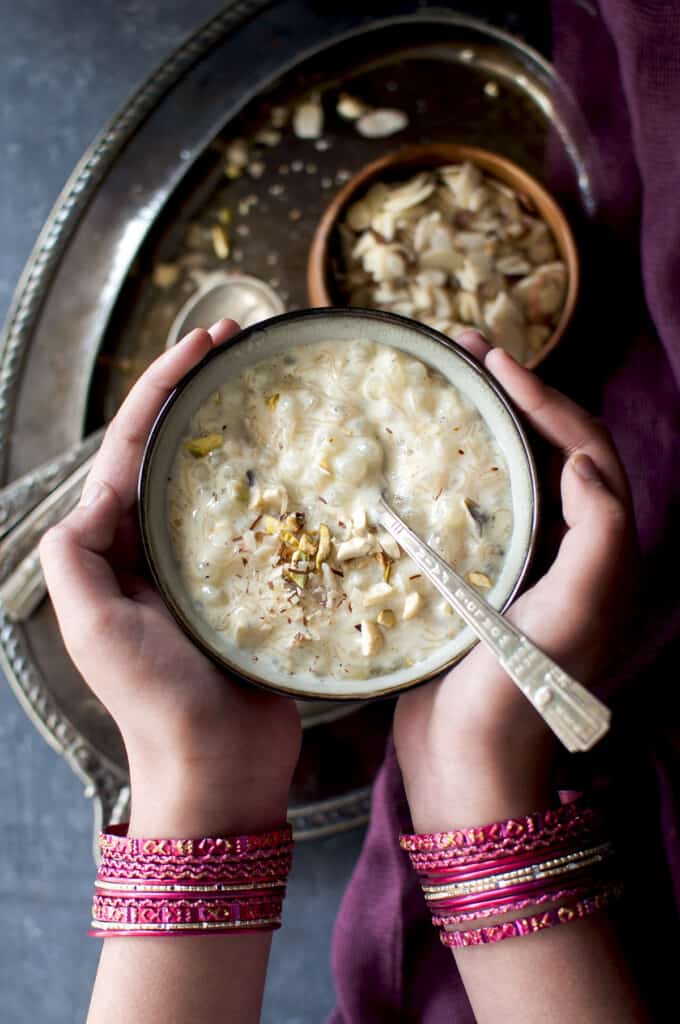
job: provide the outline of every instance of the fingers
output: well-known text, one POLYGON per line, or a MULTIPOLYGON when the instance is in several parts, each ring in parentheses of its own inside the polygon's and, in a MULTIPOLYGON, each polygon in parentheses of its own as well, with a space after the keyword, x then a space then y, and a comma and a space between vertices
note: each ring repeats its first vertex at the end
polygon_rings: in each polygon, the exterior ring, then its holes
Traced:
POLYGON ((464 348, 479 361, 483 363, 486 356, 491 350, 491 346, 479 331, 473 330, 465 330, 455 337, 455 341, 464 348))
POLYGON ((221 344, 239 330, 238 325, 233 320, 223 319, 207 331, 198 329, 193 331, 175 346, 161 356, 149 367, 132 388, 107 431, 88 478, 88 484, 99 481, 108 483, 116 492, 125 511, 135 503, 138 472, 148 435, 161 408, 181 378, 216 345, 221 344))
POLYGON ((40 544, 40 557, 48 589, 53 602, 62 634, 69 650, 86 640, 94 628, 94 622, 109 615, 121 595, 115 575, 105 556, 114 538, 121 516, 121 504, 114 490, 106 484, 96 482, 85 489, 81 503, 63 522, 46 533, 40 544))
POLYGON ((624 470, 606 429, 575 403, 554 389, 547 386, 537 377, 519 364, 500 348, 492 348, 485 357, 485 365, 504 388, 537 432, 560 449, 567 458, 578 453, 590 456, 610 490, 628 507, 631 501, 628 482, 624 470))
POLYGON ((563 515, 568 528, 547 579, 573 615, 597 613, 603 604, 614 603, 628 584, 628 565, 632 550, 632 520, 625 505, 606 485, 594 461, 587 455, 580 453, 569 459, 564 468, 561 482, 563 515))

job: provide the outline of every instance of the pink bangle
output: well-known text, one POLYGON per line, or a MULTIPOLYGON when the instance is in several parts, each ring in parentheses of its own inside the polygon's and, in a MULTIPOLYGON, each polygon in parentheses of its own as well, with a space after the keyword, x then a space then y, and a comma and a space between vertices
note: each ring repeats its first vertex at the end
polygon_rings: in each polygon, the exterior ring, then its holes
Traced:
POLYGON ((509 900, 507 896, 481 905, 475 904, 472 909, 432 916, 432 922, 435 927, 441 927, 504 914, 521 911, 528 907, 541 906, 547 903, 556 902, 574 901, 586 896, 592 895, 595 890, 591 884, 563 889, 558 888, 535 895, 527 895, 526 898, 509 900))
POLYGON ((414 867, 450 859, 457 860, 464 857, 486 857, 491 854, 498 856, 505 852, 512 853, 534 848, 534 843, 557 845, 558 839, 563 840, 600 824, 599 817, 592 809, 582 807, 578 800, 544 812, 536 812, 523 818, 511 819, 479 827, 432 834, 402 834, 399 840, 401 848, 411 853, 414 867))
POLYGON ((620 894, 620 887, 612 886, 572 903, 534 915, 486 927, 454 931, 443 930, 440 934, 441 943, 449 948, 462 948, 472 945, 479 945, 501 941, 509 938, 522 936, 582 919, 609 906, 620 894))
POLYGON ((127 825, 111 827, 100 836, 101 861, 96 879, 92 913, 92 935, 128 935, 187 934, 278 929, 292 855, 292 831, 289 825, 266 833, 193 839, 127 838, 127 825))

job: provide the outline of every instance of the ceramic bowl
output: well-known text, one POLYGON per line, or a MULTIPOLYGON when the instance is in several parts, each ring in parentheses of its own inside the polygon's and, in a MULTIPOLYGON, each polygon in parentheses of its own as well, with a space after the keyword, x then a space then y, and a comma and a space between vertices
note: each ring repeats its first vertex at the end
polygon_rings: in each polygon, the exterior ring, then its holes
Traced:
POLYGON ((565 215, 550 194, 528 173, 505 157, 484 149, 451 143, 434 143, 409 147, 386 155, 363 167, 334 197, 327 207, 316 229, 309 253, 307 270, 308 296, 312 306, 339 306, 343 304, 343 296, 335 280, 334 268, 342 263, 339 251, 338 227, 349 207, 379 181, 396 182, 405 180, 419 172, 450 164, 468 161, 529 199, 536 212, 548 225, 552 233, 560 258, 567 267, 568 282, 564 305, 558 322, 551 336, 526 364, 532 370, 557 346, 573 316, 579 294, 580 266, 578 253, 571 229, 565 215))
POLYGON ((172 548, 167 512, 167 482, 175 456, 196 410, 229 378, 249 366, 295 346, 323 341, 346 342, 363 338, 398 349, 426 363, 455 385, 478 409, 503 452, 510 473, 514 526, 502 570, 487 599, 496 607, 503 610, 517 592, 527 572, 534 547, 538 510, 537 476, 527 439, 507 396, 489 374, 464 349, 436 331, 394 314, 350 309, 314 309, 285 314, 243 330, 225 345, 210 352, 178 385, 159 414, 148 440, 140 473, 139 502, 142 539, 153 577, 164 599, 180 626, 209 657, 239 676, 261 686, 300 699, 362 700, 396 693, 432 677, 462 657, 476 640, 467 627, 427 658, 410 667, 360 680, 269 674, 265 668, 255 671, 249 656, 204 622, 186 594, 172 548))

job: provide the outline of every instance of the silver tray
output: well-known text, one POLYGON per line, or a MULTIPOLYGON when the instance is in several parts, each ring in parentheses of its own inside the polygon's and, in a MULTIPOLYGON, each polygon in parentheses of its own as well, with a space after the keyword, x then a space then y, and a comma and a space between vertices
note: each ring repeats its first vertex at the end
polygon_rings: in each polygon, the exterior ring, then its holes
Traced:
MULTIPOLYGON (((0 456, 5 483, 59 454, 112 415, 135 375, 161 350, 174 315, 198 282, 193 270, 238 269, 270 281, 290 308, 306 305, 305 262, 313 228, 332 192, 365 162, 402 143, 447 138, 497 149, 544 180, 546 147, 559 160, 573 218, 593 209, 597 186, 586 130, 565 90, 541 55, 518 37, 440 6, 430 12, 416 3, 392 4, 390 19, 320 12, 310 3, 233 2, 162 63, 92 144, 71 176, 42 231, 17 288, 0 347, 0 456), (293 104, 314 87, 330 98, 323 146, 298 139, 287 129, 275 146, 255 146, 254 158, 265 164, 262 174, 229 179, 223 173, 225 144, 236 135, 251 141, 266 123, 273 104, 293 104), (393 139, 364 139, 333 113, 332 96, 344 88, 375 104, 396 106, 409 112, 409 128, 393 139), (258 200, 231 230, 233 251, 226 262, 204 245, 185 266, 188 224, 211 225, 219 209, 239 210, 239 202, 254 194, 258 200), (151 283, 152 266, 158 261, 181 263, 181 278, 171 298, 151 283)), ((81 778, 95 809, 95 827, 126 816, 129 796, 124 748, 114 723, 77 674, 64 651, 50 605, 45 601, 26 624, 14 625, 0 610, 0 661, 17 696, 36 727, 81 778)), ((315 713, 307 717, 302 757, 292 790, 290 815, 299 838, 311 838, 356 826, 367 821, 371 785, 382 757, 393 711, 391 701, 360 705, 352 714, 315 713)))

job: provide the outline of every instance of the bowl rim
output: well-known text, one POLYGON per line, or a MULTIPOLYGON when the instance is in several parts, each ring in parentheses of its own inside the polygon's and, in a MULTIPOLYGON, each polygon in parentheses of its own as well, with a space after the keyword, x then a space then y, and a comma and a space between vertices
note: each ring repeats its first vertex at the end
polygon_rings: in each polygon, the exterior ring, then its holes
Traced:
MULTIPOLYGON (((151 518, 148 507, 151 488, 151 468, 154 451, 164 425, 174 406, 191 381, 229 348, 239 344, 258 331, 284 323, 313 319, 355 318, 359 320, 377 320, 424 334, 461 358, 496 396, 508 413, 526 463, 532 497, 527 549, 521 569, 508 594, 498 611, 503 613, 515 598, 530 571, 535 553, 540 507, 539 480, 534 458, 526 432, 509 395, 481 363, 454 340, 428 326, 391 312, 353 307, 323 307, 290 311, 244 328, 221 345, 212 349, 182 377, 165 401, 157 415, 145 444, 138 477, 137 493, 138 521, 144 555, 155 585, 168 608, 185 635, 217 666, 232 673, 235 677, 268 692, 282 694, 300 700, 324 700, 332 702, 365 701, 389 698, 428 681, 447 671, 465 657, 479 641, 473 638, 468 646, 434 671, 376 693, 367 693, 365 697, 355 691, 326 696, 317 690, 294 690, 236 666, 205 642, 182 611, 157 566, 153 553, 151 518)), ((361 683, 370 685, 371 677, 361 683)))
POLYGON ((567 292, 559 320, 547 342, 524 365, 531 370, 542 362, 559 343, 573 318, 579 296, 581 271, 579 253, 568 218, 557 202, 542 184, 521 166, 507 157, 481 147, 443 141, 410 145, 391 151, 361 167, 331 199, 316 227, 309 250, 307 265, 307 294, 312 307, 345 308, 336 306, 328 283, 329 273, 328 258, 331 239, 339 220, 351 202, 383 172, 396 170, 403 165, 405 171, 413 164, 413 173, 417 173, 417 163, 423 161, 423 171, 429 166, 443 166, 451 162, 469 161, 500 180, 527 193, 535 203, 540 217, 548 223, 568 273, 567 292))

